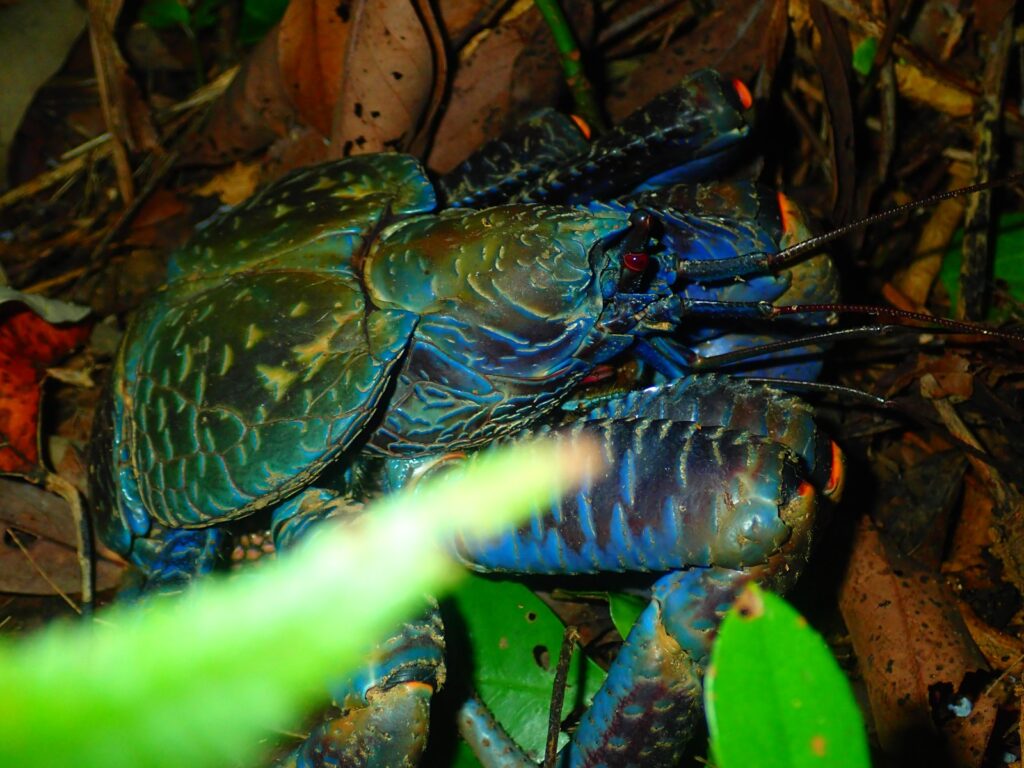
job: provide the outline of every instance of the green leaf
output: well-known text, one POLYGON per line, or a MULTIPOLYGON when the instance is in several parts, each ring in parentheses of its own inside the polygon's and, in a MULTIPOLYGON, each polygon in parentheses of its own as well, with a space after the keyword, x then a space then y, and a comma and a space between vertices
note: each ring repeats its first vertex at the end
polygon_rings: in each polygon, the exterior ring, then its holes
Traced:
POLYGON ((820 635, 785 601, 750 584, 724 619, 712 652, 711 664, 705 679, 705 702, 713 755, 719 768, 744 768, 755 765, 761 768, 870 768, 870 762, 861 716, 847 681, 820 635))
POLYGON ((146 0, 139 13, 140 20, 147 25, 155 29, 162 29, 177 26, 189 26, 191 17, 188 8, 178 0, 146 0))
POLYGON ((273 26, 281 19, 288 4, 288 0, 245 0, 243 5, 239 36, 242 43, 247 45, 255 43, 262 39, 273 26))
MULTIPOLYGON (((542 601, 519 581, 501 581, 470 575, 451 596, 465 623, 471 648, 474 687, 510 736, 536 761, 543 757, 552 689, 565 626, 542 601)), ((587 707, 606 676, 604 671, 577 648, 572 657, 562 715, 564 719, 579 703, 587 707)))
POLYGON ((651 600, 641 598, 635 595, 616 592, 609 592, 608 597, 609 609, 612 621, 621 636, 625 639, 628 635, 638 617, 649 604, 651 600))
POLYGON ((878 40, 873 37, 867 37, 855 48, 852 58, 852 65, 855 71, 863 76, 867 76, 871 71, 877 50, 878 40))
POLYGON ((149 600, 141 608, 117 607, 103 613, 94 624, 59 624, 18 642, 0 642, 0 765, 91 768, 172 768, 255 764, 269 735, 298 728, 303 714, 326 698, 324 681, 343 675, 362 663, 372 642, 421 601, 423 592, 441 587, 463 572, 447 555, 443 543, 456 531, 469 536, 490 536, 533 508, 566 490, 570 479, 581 476, 580 458, 550 444, 533 444, 473 460, 410 495, 384 500, 352 526, 321 526, 298 548, 274 561, 226 579, 209 578, 181 595, 149 600))
MULTIPOLYGON (((996 229, 993 270, 995 279, 1005 282, 1014 300, 1018 302, 1024 302, 1024 260, 1019 257, 1024 251, 1024 213, 1007 213, 1000 217, 996 229)), ((962 261, 963 230, 961 228, 953 238, 943 260, 939 278, 950 299, 951 312, 956 307, 960 289, 959 277, 962 261)), ((1002 319, 990 314, 989 320, 994 321, 1002 319)))

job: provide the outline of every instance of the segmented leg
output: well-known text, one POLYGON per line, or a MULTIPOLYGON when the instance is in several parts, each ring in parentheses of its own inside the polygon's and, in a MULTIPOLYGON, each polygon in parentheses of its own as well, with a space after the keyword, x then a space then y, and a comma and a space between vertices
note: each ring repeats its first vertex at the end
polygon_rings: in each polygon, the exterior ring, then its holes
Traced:
POLYGON ((423 683, 405 683, 386 689, 373 689, 362 707, 346 709, 342 715, 323 724, 311 734, 296 751, 280 764, 281 768, 321 768, 325 766, 379 768, 416 768, 426 744, 429 718, 429 703, 434 689, 423 683))
POLYGON ((478 207, 513 202, 558 203, 574 204, 625 193, 637 187, 708 178, 726 166, 733 152, 750 129, 746 114, 749 107, 736 84, 725 81, 717 72, 705 69, 686 77, 681 83, 588 144, 565 116, 536 116, 515 132, 487 145, 440 183, 448 207, 478 207))
MULTIPOLYGON (((330 686, 336 712, 316 728, 281 764, 282 768, 362 767, 416 766, 426 745, 429 722, 429 705, 432 694, 442 686, 445 677, 443 625, 436 602, 430 598, 422 616, 401 623, 391 634, 373 647, 363 668, 330 686)), ((290 548, 307 536, 315 526, 327 521, 340 525, 353 522, 362 514, 363 506, 331 490, 311 488, 279 506, 274 515, 272 528, 276 547, 281 550, 290 548)))
MULTIPOLYGON (((690 737, 701 706, 701 682, 710 645, 722 615, 742 586, 752 578, 784 591, 799 574, 809 549, 818 492, 809 477, 823 478, 818 486, 833 495, 842 484, 830 442, 819 436, 809 413, 787 397, 744 384, 697 380, 629 396, 603 405, 567 432, 588 435, 603 447, 608 468, 578 493, 553 505, 513 532, 487 542, 459 540, 453 545, 459 557, 478 570, 535 573, 591 573, 601 571, 670 571, 653 586, 651 602, 634 625, 593 704, 560 757, 560 766, 674 765, 690 737)), ((479 756, 486 766, 529 766, 477 701, 468 702, 459 723, 471 744, 492 746, 479 756)))
MULTIPOLYGON (((637 620, 609 670, 608 677, 584 715, 570 743, 560 752, 558 764, 561 768, 587 768, 599 766, 676 766, 696 731, 702 708, 702 678, 716 627, 744 584, 755 577, 749 572, 715 568, 673 572, 658 580, 652 590, 651 602, 637 620)), ((497 724, 481 700, 473 698, 461 710, 459 723, 461 732, 486 768, 535 768, 497 724)))
POLYGON ((154 524, 147 536, 133 540, 129 557, 138 570, 131 573, 129 579, 119 593, 120 599, 134 599, 143 595, 176 593, 186 587, 194 580, 215 569, 227 537, 223 530, 214 528, 198 529, 169 529, 154 524))

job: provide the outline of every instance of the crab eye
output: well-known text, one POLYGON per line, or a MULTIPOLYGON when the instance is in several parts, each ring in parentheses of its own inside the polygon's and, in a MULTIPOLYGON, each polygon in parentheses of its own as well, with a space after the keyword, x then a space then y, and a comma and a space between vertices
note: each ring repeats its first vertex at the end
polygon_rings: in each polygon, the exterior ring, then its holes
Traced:
POLYGON ((622 259, 622 263, 625 269, 638 274, 645 272, 649 264, 649 257, 647 253, 630 251, 623 254, 622 259))

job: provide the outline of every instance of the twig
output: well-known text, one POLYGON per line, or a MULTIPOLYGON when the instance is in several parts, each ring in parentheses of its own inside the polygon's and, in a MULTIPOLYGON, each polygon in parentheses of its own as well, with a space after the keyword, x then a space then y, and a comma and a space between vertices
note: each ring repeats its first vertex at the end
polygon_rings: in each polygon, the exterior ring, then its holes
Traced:
MULTIPOLYGON (((925 77, 936 80, 946 87, 973 102, 979 98, 980 92, 974 83, 968 81, 951 67, 925 56, 914 46, 897 34, 892 47, 893 53, 901 59, 905 59, 905 64, 918 71, 925 77)), ((850 0, 820 0, 826 5, 865 34, 881 39, 885 33, 884 25, 872 17, 862 8, 850 0)), ((1022 114, 1017 104, 1005 104, 1004 117, 1019 128, 1022 123, 1022 114)))
POLYGON ((435 69, 429 103, 424 113, 419 128, 413 137, 407 149, 410 153, 422 157, 426 157, 426 151, 433 137, 433 133, 447 89, 448 69, 447 48, 445 44, 444 36, 432 5, 428 0, 414 0, 413 4, 429 40, 435 69))
POLYGON ((77 614, 82 615, 83 611, 52 579, 39 564, 30 553, 18 536, 16 530, 12 528, 6 528, 5 533, 11 539, 26 558, 38 574, 42 577, 55 593, 59 595, 77 614))
MULTIPOLYGON (((54 168, 38 175, 0 196, 0 211, 82 171, 91 163, 108 157, 114 153, 114 146, 110 132, 105 132, 89 139, 64 153, 61 157, 61 163, 54 168)), ((226 71, 212 82, 198 89, 182 101, 168 108, 162 115, 174 115, 210 102, 221 96, 240 69, 236 66, 226 71)))
POLYGON ((544 768, 554 768, 556 763, 558 748, 558 740, 561 728, 561 715, 567 682, 568 672, 573 650, 579 639, 579 632, 575 626, 567 626, 564 633, 553 685, 551 702, 549 712, 548 729, 545 750, 544 768))
MULTIPOLYGON (((992 190, 985 190, 967 198, 962 250, 963 256, 960 273, 961 289, 955 312, 958 319, 984 319, 991 281, 989 234, 992 190)), ((1007 19, 995 39, 985 43, 986 63, 983 79, 983 94, 979 103, 979 115, 975 130, 975 147, 977 156, 978 182, 988 181, 998 157, 998 141, 1008 60, 1013 37, 1012 19, 1007 19)))
POLYGON ((80 569, 82 602, 82 609, 78 612, 84 616, 91 615, 94 596, 94 562, 93 539, 91 521, 83 506, 81 496, 77 488, 65 479, 51 472, 47 472, 45 479, 45 488, 63 498, 68 503, 76 533, 76 551, 80 569))
POLYGON ((129 130, 123 102, 120 98, 116 82, 116 63, 111 60, 116 49, 112 30, 120 9, 120 3, 109 5, 99 0, 89 0, 88 5, 89 31, 93 62, 97 77, 97 83, 104 119, 109 131, 112 135, 111 148, 121 199, 128 206, 134 199, 135 193, 131 169, 124 140, 129 130))
POLYGON ((602 48, 626 34, 650 19, 678 4, 678 0, 656 0, 636 7, 634 11, 603 29, 598 35, 596 42, 597 48, 602 48))
POLYGON ((113 153, 113 145, 109 140, 109 134, 104 134, 107 138, 103 144, 96 148, 93 153, 76 156, 14 188, 0 196, 0 210, 10 206, 32 196, 56 183, 73 176, 84 169, 92 160, 109 156, 113 153))
POLYGON ((126 227, 149 198, 156 187, 170 170, 179 157, 180 150, 176 148, 163 155, 157 167, 147 180, 142 189, 122 211, 118 218, 104 233, 92 251, 89 260, 90 264, 95 264, 109 245, 126 227))

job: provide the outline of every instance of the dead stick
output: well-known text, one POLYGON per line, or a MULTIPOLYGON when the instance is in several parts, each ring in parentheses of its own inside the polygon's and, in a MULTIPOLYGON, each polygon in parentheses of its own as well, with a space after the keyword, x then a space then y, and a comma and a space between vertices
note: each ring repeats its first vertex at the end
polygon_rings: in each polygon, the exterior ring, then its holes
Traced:
POLYGON ((549 715, 548 729, 545 750, 544 768, 554 768, 556 763, 558 748, 558 741, 561 729, 561 713, 564 701, 569 666, 573 650, 579 639, 577 627, 569 625, 565 629, 554 680, 549 715))

